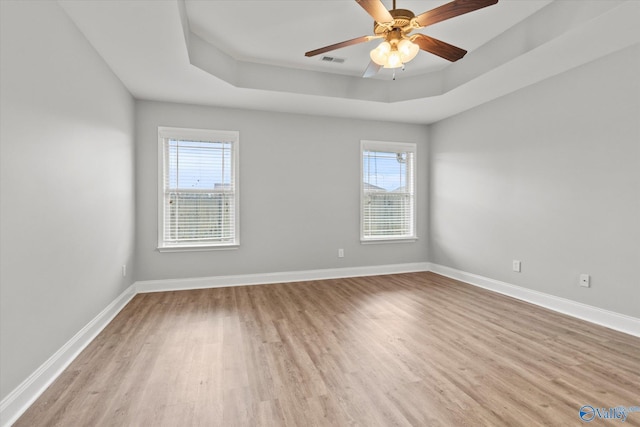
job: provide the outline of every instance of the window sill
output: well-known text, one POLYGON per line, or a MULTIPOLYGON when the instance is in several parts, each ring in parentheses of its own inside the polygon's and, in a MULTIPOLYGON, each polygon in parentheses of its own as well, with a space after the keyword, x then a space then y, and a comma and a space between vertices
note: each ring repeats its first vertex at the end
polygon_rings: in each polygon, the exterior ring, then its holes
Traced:
POLYGON ((178 252, 201 251, 208 251, 231 250, 235 250, 239 248, 239 244, 234 244, 230 245, 223 245, 207 246, 203 245, 185 246, 171 246, 157 247, 158 252, 178 252))
POLYGON ((404 238, 391 238, 369 239, 360 239, 361 244, 379 244, 400 243, 412 243, 418 241, 418 237, 410 237, 404 238))

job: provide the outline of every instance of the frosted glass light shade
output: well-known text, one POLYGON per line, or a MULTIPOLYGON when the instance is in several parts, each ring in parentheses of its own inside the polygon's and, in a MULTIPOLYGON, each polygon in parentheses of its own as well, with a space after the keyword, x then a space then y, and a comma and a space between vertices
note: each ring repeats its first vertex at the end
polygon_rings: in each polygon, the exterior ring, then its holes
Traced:
POLYGON ((383 66, 386 68, 396 68, 402 66, 403 63, 400 52, 397 50, 392 50, 389 54, 387 61, 387 63, 383 66))
POLYGON ((406 63, 410 61, 415 58, 419 51, 419 46, 413 43, 407 39, 403 39, 398 43, 397 48, 400 54, 401 60, 402 63, 406 63))
POLYGON ((384 41, 374 49, 370 53, 370 57, 372 61, 379 65, 384 66, 387 62, 391 49, 391 45, 386 41, 384 41))

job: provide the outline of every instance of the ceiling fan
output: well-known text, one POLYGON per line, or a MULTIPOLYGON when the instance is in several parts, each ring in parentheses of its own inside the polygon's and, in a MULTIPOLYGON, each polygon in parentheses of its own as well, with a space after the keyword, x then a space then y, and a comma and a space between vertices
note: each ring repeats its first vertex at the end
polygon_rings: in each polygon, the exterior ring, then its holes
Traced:
POLYGON ((409 35, 415 30, 495 4, 499 0, 456 0, 433 9, 416 16, 412 11, 404 9, 396 9, 396 1, 393 0, 393 9, 388 11, 380 0, 355 0, 374 20, 374 35, 364 36, 319 48, 305 53, 306 58, 334 50, 376 39, 385 39, 381 44, 370 52, 371 61, 364 73, 363 77, 370 77, 374 75, 382 68, 398 68, 415 58, 420 49, 429 52, 452 62, 459 60, 465 55, 467 51, 442 41, 420 33, 409 35))

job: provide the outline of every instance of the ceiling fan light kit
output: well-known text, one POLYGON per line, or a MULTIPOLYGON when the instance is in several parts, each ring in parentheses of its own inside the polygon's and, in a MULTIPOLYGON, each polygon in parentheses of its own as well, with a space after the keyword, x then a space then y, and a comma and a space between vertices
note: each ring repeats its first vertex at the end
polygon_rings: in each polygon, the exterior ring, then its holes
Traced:
POLYGON ((409 35, 412 31, 495 4, 499 0, 456 0, 416 16, 413 12, 405 9, 396 9, 394 0, 392 10, 387 10, 380 0, 355 0, 374 20, 374 36, 364 36, 327 46, 305 53, 305 56, 310 57, 333 50, 381 38, 385 38, 377 47, 370 51, 371 62, 367 68, 363 77, 371 77, 381 68, 397 68, 402 67, 416 57, 419 51, 423 50, 441 57, 452 62, 460 60, 468 51, 423 34, 409 35))
POLYGON ((374 49, 370 53, 370 57, 373 62, 385 68, 398 68, 415 58, 421 48, 414 43, 397 29, 388 32, 386 36, 386 40, 381 43, 374 49))

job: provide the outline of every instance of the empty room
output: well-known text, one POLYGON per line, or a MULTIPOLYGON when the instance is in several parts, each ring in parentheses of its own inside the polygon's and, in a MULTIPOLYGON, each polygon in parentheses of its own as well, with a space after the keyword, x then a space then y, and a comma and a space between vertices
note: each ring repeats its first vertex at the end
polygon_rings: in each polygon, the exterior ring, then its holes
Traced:
POLYGON ((431 426, 640 425, 640 25, 639 0, 160 0, 0 0, 0 426, 431 426))

